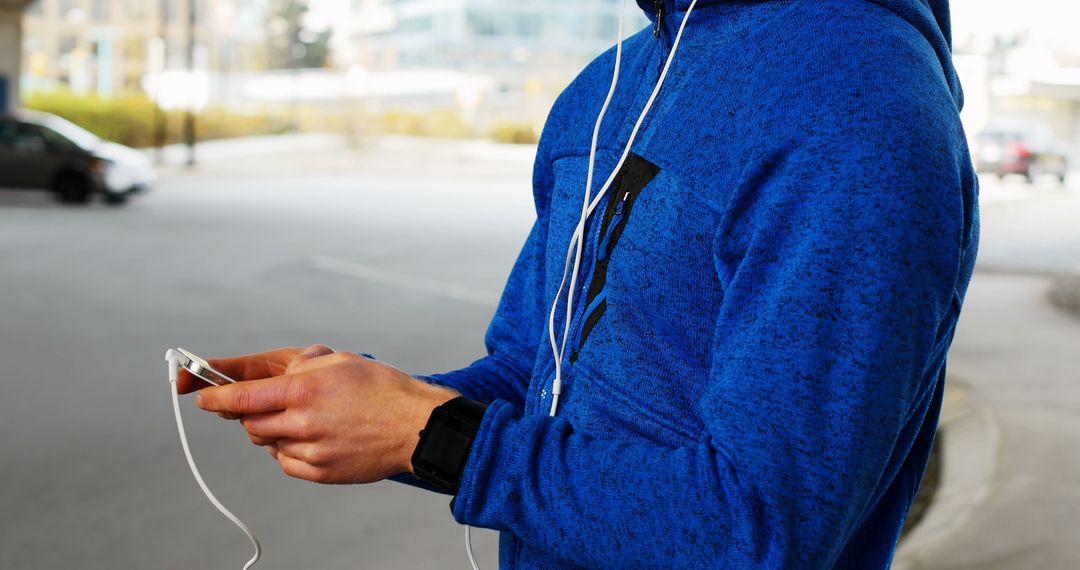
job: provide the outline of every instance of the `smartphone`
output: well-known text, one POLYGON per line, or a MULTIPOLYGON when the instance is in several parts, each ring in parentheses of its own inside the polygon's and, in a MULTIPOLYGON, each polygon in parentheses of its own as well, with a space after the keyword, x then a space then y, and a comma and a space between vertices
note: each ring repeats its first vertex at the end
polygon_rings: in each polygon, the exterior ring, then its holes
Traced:
POLYGON ((179 365, 197 377, 213 385, 218 386, 237 382, 224 374, 212 368, 205 360, 194 354, 182 348, 177 348, 175 352, 179 355, 178 362, 179 365))

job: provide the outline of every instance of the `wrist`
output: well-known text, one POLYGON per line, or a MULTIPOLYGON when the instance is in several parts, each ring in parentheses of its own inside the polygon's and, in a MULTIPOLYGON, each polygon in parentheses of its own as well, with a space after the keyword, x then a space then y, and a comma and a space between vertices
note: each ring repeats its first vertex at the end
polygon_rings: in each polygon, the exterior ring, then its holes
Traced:
POLYGON ((412 457, 419 442, 421 433, 427 424, 434 410, 449 401, 459 396, 456 392, 434 385, 424 384, 425 390, 414 399, 409 413, 405 422, 406 428, 403 438, 403 443, 399 460, 400 471, 415 475, 412 461, 412 457))
POLYGON ((458 396, 433 409, 419 438, 411 459, 411 473, 419 479, 450 495, 456 495, 475 441, 477 437, 488 406, 465 397, 458 396))

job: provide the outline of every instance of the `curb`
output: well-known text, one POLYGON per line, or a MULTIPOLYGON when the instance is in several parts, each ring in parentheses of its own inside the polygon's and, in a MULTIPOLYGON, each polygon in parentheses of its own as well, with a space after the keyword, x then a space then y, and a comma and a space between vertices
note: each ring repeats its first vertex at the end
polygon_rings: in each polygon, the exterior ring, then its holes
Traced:
POLYGON ((892 566, 893 570, 915 570, 924 566, 930 555, 964 528, 976 510, 992 493, 996 476, 1001 437, 997 420, 988 404, 982 401, 967 383, 950 377, 944 398, 938 432, 939 443, 942 447, 942 471, 940 485, 923 519, 899 544, 892 566))

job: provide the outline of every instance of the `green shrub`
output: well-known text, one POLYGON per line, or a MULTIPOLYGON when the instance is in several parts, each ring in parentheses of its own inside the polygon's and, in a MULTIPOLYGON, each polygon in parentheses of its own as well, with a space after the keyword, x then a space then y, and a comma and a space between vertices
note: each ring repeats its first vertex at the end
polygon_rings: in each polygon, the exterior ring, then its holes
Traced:
POLYGON ((153 142, 155 117, 158 107, 150 100, 143 96, 124 96, 111 99, 104 99, 94 96, 80 95, 67 91, 33 93, 24 99, 24 104, 26 108, 54 114, 67 119, 106 139, 137 147, 150 146, 153 142))
POLYGON ((380 120, 383 133, 421 136, 455 138, 470 138, 476 136, 474 128, 465 122, 460 113, 453 110, 436 110, 424 112, 397 110, 391 110, 381 114, 380 120))
MULTIPOLYGON (((486 132, 467 121, 457 109, 440 109, 424 111, 393 109, 378 114, 361 112, 350 108, 334 110, 304 106, 278 107, 274 112, 240 113, 221 108, 211 108, 201 112, 196 118, 196 139, 205 140, 275 134, 297 131, 312 132, 342 132, 354 137, 376 136, 383 133, 446 138, 472 138, 485 135, 499 142, 521 144, 536 144, 538 137, 532 124, 518 121, 500 121, 486 132)), ((163 112, 147 95, 135 94, 105 99, 92 94, 77 94, 67 90, 56 91, 31 93, 23 100, 26 108, 51 113, 65 118, 106 139, 137 148, 155 146, 157 139, 158 120, 165 119, 165 144, 183 143, 184 113, 179 111, 163 112)))
MULTIPOLYGON (((144 95, 128 95, 107 99, 92 95, 77 94, 69 91, 35 92, 25 98, 24 106, 28 109, 51 113, 67 119, 105 139, 134 147, 149 147, 155 145, 158 122, 163 117, 165 121, 165 144, 183 143, 184 113, 180 111, 163 112, 153 101, 144 95)), ((199 113, 196 118, 196 139, 204 140, 283 133, 292 130, 291 124, 264 114, 241 114, 218 108, 212 108, 199 113)))
POLYGON ((497 142, 515 144, 536 144, 539 138, 532 124, 508 122, 502 122, 495 125, 490 132, 490 137, 497 142))

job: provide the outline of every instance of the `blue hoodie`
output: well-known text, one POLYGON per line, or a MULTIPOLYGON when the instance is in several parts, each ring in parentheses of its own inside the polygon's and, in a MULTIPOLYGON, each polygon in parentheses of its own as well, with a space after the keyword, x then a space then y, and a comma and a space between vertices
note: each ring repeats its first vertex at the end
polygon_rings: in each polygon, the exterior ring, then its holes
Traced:
MULTIPOLYGON (((598 57, 560 96, 551 112, 538 149, 533 184, 537 219, 518 258, 486 337, 488 356, 463 369, 430 378, 490 404, 452 507, 457 522, 501 531, 500 560, 504 568, 887 568, 928 460, 942 399, 946 357, 978 247, 977 188, 960 121, 961 90, 951 63, 947 0, 700 1, 690 18, 669 75, 612 189, 589 220, 558 417, 549 417, 554 360, 547 338, 547 315, 558 288, 568 244, 581 211, 592 128, 609 86, 615 50, 598 57)), ((597 170, 600 182, 613 169, 668 54, 690 0, 640 1, 654 25, 626 40, 621 81, 600 134, 597 170)))

